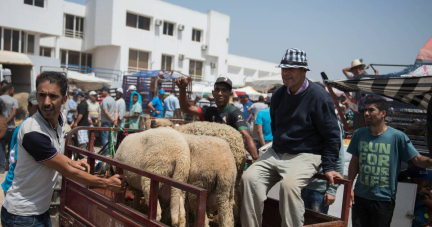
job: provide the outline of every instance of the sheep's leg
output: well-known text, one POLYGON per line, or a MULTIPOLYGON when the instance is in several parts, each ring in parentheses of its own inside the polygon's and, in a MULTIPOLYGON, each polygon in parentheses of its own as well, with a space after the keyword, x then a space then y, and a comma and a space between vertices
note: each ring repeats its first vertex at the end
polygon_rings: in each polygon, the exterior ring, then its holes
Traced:
MULTIPOLYGON (((217 192, 218 214, 218 219, 219 227, 230 227, 234 226, 233 208, 234 198, 234 178, 232 183, 230 185, 230 182, 226 182, 226 184, 221 184, 222 180, 221 178, 219 181, 218 179, 217 192)), ((227 178, 224 179, 227 180, 227 178)))
POLYGON ((140 201, 143 195, 142 191, 134 189, 133 190, 134 194, 134 198, 132 206, 133 209, 138 210, 139 208, 140 201))
POLYGON ((185 213, 184 209, 184 205, 183 207, 180 206, 180 202, 182 195, 180 194, 182 194, 181 190, 173 187, 171 189, 171 201, 170 205, 171 211, 171 222, 172 226, 184 226, 185 224, 184 216, 182 219, 179 215, 182 213, 184 214, 185 213), (180 221, 183 221, 183 223, 180 223, 180 221))
POLYGON ((186 219, 185 201, 185 200, 183 196, 181 196, 180 199, 179 216, 179 226, 181 227, 185 227, 187 222, 186 219))

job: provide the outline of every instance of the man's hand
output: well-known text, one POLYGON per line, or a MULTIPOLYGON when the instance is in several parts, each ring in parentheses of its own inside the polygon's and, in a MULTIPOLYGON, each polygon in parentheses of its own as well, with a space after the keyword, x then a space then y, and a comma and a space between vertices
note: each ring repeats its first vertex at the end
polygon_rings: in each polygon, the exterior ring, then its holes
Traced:
POLYGON ((181 89, 186 89, 188 85, 192 80, 192 76, 190 74, 187 78, 183 77, 181 77, 177 78, 175 82, 178 88, 181 89))
POLYGON ((85 171, 88 173, 89 173, 90 169, 90 165, 88 164, 86 159, 82 159, 82 160, 75 161, 71 160, 70 165, 71 166, 75 168, 80 170, 85 171))
POLYGON ((117 126, 117 120, 116 118, 113 122, 113 126, 117 126))
POLYGON ((351 208, 354 203, 355 205, 354 196, 354 192, 352 188, 351 192, 351 196, 350 194, 351 199, 351 203, 350 206, 351 208))
POLYGON ((335 200, 335 196, 331 195, 332 194, 325 193, 324 198, 324 206, 328 206, 333 204, 335 200))
POLYGON ((160 115, 160 112, 162 111, 156 110, 155 109, 155 113, 158 115, 160 115))
POLYGON ((107 180, 107 185, 106 187, 107 189, 116 193, 121 193, 125 191, 126 189, 127 184, 125 179, 123 175, 116 174, 108 179, 107 180))
POLYGON ((329 171, 325 173, 326 178, 327 178, 329 183, 331 184, 329 185, 334 185, 334 178, 336 178, 343 179, 343 178, 338 172, 334 171, 329 171))
POLYGON ((72 125, 72 129, 73 128, 77 127, 77 123, 76 123, 72 125))

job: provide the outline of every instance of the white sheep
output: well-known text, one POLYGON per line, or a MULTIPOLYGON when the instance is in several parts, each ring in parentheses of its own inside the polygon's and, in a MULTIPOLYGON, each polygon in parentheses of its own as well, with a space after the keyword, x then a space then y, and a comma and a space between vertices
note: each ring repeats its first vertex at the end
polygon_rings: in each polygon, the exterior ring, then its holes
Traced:
MULTIPOLYGON (((144 169, 153 173, 169 177, 179 181, 186 182, 190 171, 190 153, 188 144, 181 133, 171 128, 159 128, 129 135, 125 138, 120 145, 113 159, 123 162, 132 166, 144 169)), ((160 184, 160 195, 162 199, 170 201, 170 210, 172 226, 185 226, 186 222, 185 215, 185 209, 183 203, 184 198, 180 189, 160 184), (166 198, 169 193, 170 197, 166 198)), ((150 179, 125 170, 124 174, 129 185, 134 188, 143 192, 145 201, 145 204, 149 205, 150 179)), ((162 212, 159 200, 158 199, 157 220, 160 221, 162 212)))
MULTIPOLYGON (((234 226, 233 212, 234 198, 234 189, 237 171, 233 155, 227 142, 219 138, 207 136, 201 136, 182 134, 188 143, 190 149, 191 165, 188 180, 188 184, 190 184, 207 190, 207 199, 206 210, 210 212, 218 211, 218 222, 220 227, 234 226)), ((186 206, 186 217, 189 217, 188 212, 191 209, 195 210, 196 204, 196 195, 189 193, 187 197, 186 206)), ((205 226, 209 226, 209 222, 206 212, 205 219, 205 226)))
POLYGON ((241 205, 240 186, 241 178, 244 170, 246 159, 246 151, 241 133, 235 129, 230 126, 224 124, 208 122, 194 122, 175 128, 179 131, 186 134, 199 135, 212 136, 217 137, 223 139, 228 142, 231 151, 234 157, 235 162, 237 170, 237 175, 235 183, 235 201, 233 209, 234 215, 236 222, 240 222, 240 209, 241 205))

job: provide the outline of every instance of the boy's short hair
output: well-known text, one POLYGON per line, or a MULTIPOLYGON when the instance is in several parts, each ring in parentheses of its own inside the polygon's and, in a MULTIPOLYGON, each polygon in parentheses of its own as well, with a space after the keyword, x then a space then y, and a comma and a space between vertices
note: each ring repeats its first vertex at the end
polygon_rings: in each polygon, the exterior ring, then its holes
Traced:
POLYGON ((379 111, 386 111, 386 116, 388 112, 388 103, 385 99, 381 98, 369 98, 371 99, 366 99, 365 104, 365 105, 370 104, 374 104, 379 111))

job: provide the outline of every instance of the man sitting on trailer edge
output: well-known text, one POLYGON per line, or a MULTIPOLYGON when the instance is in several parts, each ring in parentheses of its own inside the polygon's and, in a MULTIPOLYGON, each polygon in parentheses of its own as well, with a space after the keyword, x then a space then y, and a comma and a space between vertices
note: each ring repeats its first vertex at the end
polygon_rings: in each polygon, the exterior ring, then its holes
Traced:
POLYGON ((347 152, 352 154, 352 158, 349 165, 348 180, 354 180, 358 174, 357 180, 354 189, 351 193, 352 207, 352 226, 355 227, 385 227, 390 226, 395 206, 397 183, 397 178, 400 171, 400 162, 403 161, 424 168, 432 167, 432 159, 419 154, 408 137, 403 132, 386 125, 384 120, 388 111, 388 102, 383 99, 374 98, 366 100, 364 116, 369 127, 364 127, 357 130, 354 134, 348 147, 347 152))
POLYGON ((65 144, 65 129, 64 131, 65 120, 64 116, 60 113, 61 105, 66 102, 68 82, 65 74, 57 72, 43 72, 36 80, 36 85, 38 108, 38 112, 22 123, 21 128, 18 134, 17 145, 19 150, 18 155, 18 160, 15 170, 15 174, 12 185, 7 194, 1 210, 1 220, 2 226, 51 226, 50 214, 49 210, 52 196, 57 179, 58 173, 79 183, 95 187, 106 188, 116 193, 123 192, 126 187, 126 183, 120 175, 115 175, 108 179, 96 177, 86 172, 90 170, 90 166, 84 161, 74 161, 63 155, 65 144))
POLYGON ((183 112, 194 115, 199 116, 202 121, 216 122, 226 124, 238 130, 242 135, 245 146, 246 144, 246 149, 250 154, 254 160, 259 158, 254 141, 247 130, 247 126, 242 112, 236 108, 236 107, 229 103, 229 98, 233 95, 232 88, 232 83, 230 79, 226 77, 218 77, 214 85, 214 89, 212 92, 217 107, 211 107, 203 108, 191 105, 186 94, 186 89, 188 85, 192 80, 191 75, 186 78, 182 77, 176 79, 176 85, 178 86, 180 94, 180 107, 183 112))

